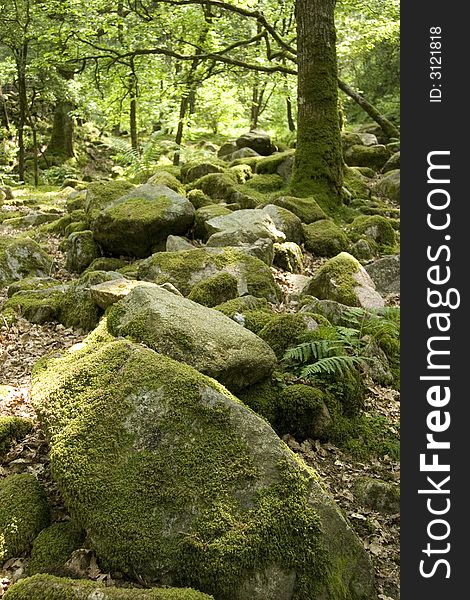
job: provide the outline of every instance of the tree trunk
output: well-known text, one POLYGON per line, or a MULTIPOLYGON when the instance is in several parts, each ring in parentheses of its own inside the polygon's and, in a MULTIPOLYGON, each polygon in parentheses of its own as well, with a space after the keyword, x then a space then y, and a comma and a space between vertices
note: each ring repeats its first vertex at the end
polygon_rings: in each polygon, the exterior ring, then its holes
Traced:
POLYGON ((287 96, 286 101, 286 107, 287 117, 288 127, 290 132, 294 132, 296 129, 295 121, 293 117, 293 112, 292 101, 290 97, 291 96, 287 96))
POLYGON ((298 95, 297 144, 292 184, 292 192, 302 196, 313 195, 325 210, 332 212, 341 204, 343 175, 343 164, 339 123, 336 48, 336 33, 334 21, 335 0, 297 0, 296 7, 298 50, 298 95))
MULTIPOLYGON (((181 145, 183 137, 184 123, 187 111, 189 104, 189 93, 184 93, 181 99, 179 117, 177 130, 175 138, 175 142, 179 148, 180 144, 181 145)), ((180 162, 180 150, 178 147, 174 154, 173 161, 174 166, 178 166, 180 162)))
POLYGON ((18 102, 19 106, 18 129, 18 173, 20 182, 25 180, 25 154, 24 133, 27 117, 27 94, 26 71, 26 65, 28 48, 28 44, 26 42, 18 51, 16 54, 16 60, 18 80, 18 102))
POLYGON ((341 80, 338 80, 339 88, 350 97, 381 127, 385 135, 389 138, 400 138, 400 133, 398 128, 381 114, 375 107, 362 96, 341 80))
POLYGON ((259 89, 258 82, 256 82, 253 87, 252 94, 252 99, 250 117, 250 129, 253 130, 257 129, 259 116, 260 104, 259 89))
POLYGON ((74 109, 74 103, 65 99, 59 99, 55 107, 52 133, 46 151, 47 156, 53 158, 54 164, 60 164, 69 159, 74 157, 73 140, 74 125, 73 120, 70 114, 74 109))
POLYGON ((129 112, 130 125, 131 147, 135 150, 139 150, 138 134, 137 111, 137 99, 138 95, 137 78, 135 70, 135 65, 133 57, 130 64, 131 70, 129 77, 130 114, 129 112))
POLYGON ((0 124, 8 131, 10 131, 10 124, 9 117, 6 100, 2 90, 1 85, 0 86, 0 124))

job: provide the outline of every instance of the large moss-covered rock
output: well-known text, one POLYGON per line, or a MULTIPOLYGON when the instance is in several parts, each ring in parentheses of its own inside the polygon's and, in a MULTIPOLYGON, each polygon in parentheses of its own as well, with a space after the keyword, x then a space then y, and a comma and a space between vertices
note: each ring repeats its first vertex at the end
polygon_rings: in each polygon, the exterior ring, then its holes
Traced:
POLYGON ((305 290, 306 294, 322 299, 334 300, 345 305, 367 308, 378 308, 384 306, 384 300, 376 290, 373 282, 364 267, 351 255, 346 252, 342 252, 335 257, 330 259, 320 267, 305 290))
POLYGON ((193 206, 185 197, 162 185, 153 185, 145 184, 138 187, 108 205, 97 215, 92 224, 92 228, 95 238, 108 253, 115 255, 129 255, 139 257, 148 256, 154 248, 171 234, 177 235, 186 233, 194 219, 195 211, 193 206))
POLYGON ((353 145, 344 152, 344 158, 347 165, 350 166, 369 167, 378 171, 381 170, 384 165, 390 157, 390 151, 383 145, 368 146, 362 145, 353 145))
POLYGON ((131 342, 122 340, 96 346, 91 342, 37 371, 34 379, 33 400, 51 447, 51 470, 65 501, 88 533, 88 537, 104 568, 118 570, 144 581, 194 587, 223 600, 310 600, 314 598, 333 598, 337 600, 367 600, 374 597, 373 572, 362 545, 319 482, 318 476, 289 451, 269 425, 213 380, 184 365, 131 342))
POLYGON ((206 175, 213 173, 223 173, 227 167, 227 165, 220 161, 212 160, 211 161, 197 162, 190 162, 183 165, 181 169, 181 176, 184 183, 190 183, 195 181, 206 175))
POLYGON ((344 231, 332 221, 325 219, 307 225, 303 225, 303 230, 305 241, 305 248, 316 256, 331 257, 347 249, 349 240, 344 231))
POLYGON ((396 234, 390 220, 380 215, 372 215, 368 216, 364 215, 355 218, 353 222, 348 227, 348 235, 355 241, 361 237, 363 237, 375 243, 379 248, 392 247, 396 244, 396 234))
POLYGON ((45 491, 33 475, 29 474, 19 474, 11 475, 0 481, 0 562, 2 563, 10 558, 17 556, 25 550, 42 529, 49 524, 49 510, 45 491))
POLYGON ((158 186, 165 186, 179 194, 184 195, 185 191, 184 185, 179 181, 175 175, 166 171, 160 171, 148 179, 147 184, 158 186))
POLYGON ((270 216, 276 227, 280 231, 284 233, 286 241, 290 242, 294 242, 298 244, 302 243, 303 239, 302 223, 299 217, 289 210, 274 204, 265 205, 262 210, 270 216))
POLYGON ((279 359, 282 359, 285 353, 288 348, 297 345, 299 336, 309 331, 314 331, 318 326, 317 321, 311 316, 306 313, 300 314, 286 313, 273 316, 260 332, 259 336, 269 344, 279 359))
POLYGON ((239 230, 234 230, 213 234, 206 243, 206 249, 218 248, 222 248, 227 252, 234 250, 243 254, 257 258, 269 266, 272 266, 274 257, 274 249, 272 240, 268 238, 260 238, 252 243, 243 240, 253 238, 250 236, 245 237, 243 232, 239 230))
POLYGON ((78 273, 82 273, 93 261, 101 256, 100 250, 93 237, 93 232, 90 230, 84 230, 71 233, 67 239, 66 264, 66 268, 70 271, 78 273))
POLYGON ((383 173, 387 173, 393 170, 400 169, 400 151, 396 152, 395 152, 385 164, 382 170, 383 173))
POLYGON ((238 296, 238 279, 229 273, 222 272, 198 283, 192 289, 188 297, 191 300, 208 307, 212 307, 235 298, 238 296))
POLYGON ((206 229, 209 235, 220 234, 230 234, 231 237, 246 243, 252 243, 261 238, 267 238, 273 240, 273 242, 282 242, 286 239, 284 233, 276 228, 276 226, 270 215, 263 210, 255 209, 245 209, 214 217, 208 220, 205 224, 206 229))
POLYGON ((200 190, 206 195, 215 200, 224 200, 230 202, 238 200, 238 194, 236 188, 237 178, 235 173, 228 171, 223 173, 211 173, 202 177, 189 185, 188 187, 189 191, 196 189, 200 190))
POLYGON ((275 357, 268 345, 259 338, 220 313, 174 294, 158 286, 147 286, 136 286, 125 298, 111 308, 108 314, 108 329, 114 336, 129 336, 133 339, 144 343, 158 352, 192 366, 201 372, 215 378, 231 389, 242 388, 270 374, 275 366, 275 357))
POLYGON ((107 587, 95 581, 61 578, 50 575, 39 574, 19 581, 8 589, 4 597, 5 600, 127 600, 213 600, 213 597, 188 588, 162 588, 148 589, 107 587))
POLYGON ((91 220, 95 219, 99 212, 127 193, 136 186, 124 180, 118 180, 110 181, 104 180, 90 183, 87 188, 84 206, 86 213, 91 220))
POLYGON ((21 290, 12 295, 3 306, 4 314, 15 313, 33 323, 40 324, 57 320, 60 312, 61 305, 66 296, 68 289, 68 285, 57 285, 57 286, 26 290, 21 290))
POLYGON ((274 302, 280 297, 281 293, 268 266, 260 260, 248 255, 237 249, 200 248, 193 250, 173 253, 163 252, 154 254, 140 264, 138 271, 138 278, 160 284, 170 282, 185 296, 189 294, 194 285, 207 278, 220 272, 225 271, 237 277, 239 295, 249 294, 266 298, 274 302))
POLYGON ((37 242, 28 237, 15 238, 0 238, 0 287, 3 287, 15 281, 28 277, 45 277, 49 275, 52 269, 53 263, 52 259, 41 247, 37 242))
POLYGON ((64 566, 73 551, 81 547, 85 537, 83 530, 80 529, 74 521, 67 521, 56 523, 42 530, 33 542, 31 554, 31 558, 28 565, 28 574, 31 575, 38 573, 48 573, 60 575, 65 573, 64 566))
POLYGON ((326 214, 313 197, 299 198, 291 196, 282 196, 273 200, 273 204, 277 205, 290 211, 298 217, 303 223, 307 224, 327 218, 326 214))
POLYGON ((29 419, 12 416, 0 416, 0 457, 8 452, 9 449, 14 440, 19 440, 26 436, 32 430, 32 421, 29 419))
POLYGON ((277 150, 277 146, 272 142, 270 136, 267 132, 260 130, 252 130, 237 138, 236 142, 235 142, 238 148, 243 148, 247 147, 252 149, 261 155, 266 156, 273 154, 277 150))

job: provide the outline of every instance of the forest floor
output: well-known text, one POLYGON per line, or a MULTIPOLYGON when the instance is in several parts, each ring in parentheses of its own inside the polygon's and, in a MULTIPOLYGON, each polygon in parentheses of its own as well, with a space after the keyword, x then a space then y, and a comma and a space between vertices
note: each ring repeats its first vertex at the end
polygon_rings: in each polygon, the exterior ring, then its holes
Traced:
MULTIPOLYGON (((286 443, 321 475, 325 484, 360 537, 374 565, 378 587, 379 600, 399 600, 400 514, 383 514, 360 505, 353 491, 355 481, 360 477, 365 476, 400 484, 400 463, 387 456, 380 459, 360 461, 330 443, 322 443, 317 440, 307 440, 300 444, 291 436, 284 436, 286 443)), ((63 351, 84 338, 86 333, 55 323, 37 325, 20 318, 10 326, 0 317, 0 400, 0 416, 7 415, 35 418, 31 402, 31 370, 36 361, 44 355, 63 351)), ((0 478, 15 473, 33 473, 45 486, 50 500, 53 521, 62 521, 68 517, 50 473, 47 443, 37 424, 31 434, 20 443, 13 447, 0 467, 0 478)), ((369 384, 365 409, 372 414, 385 416, 389 426, 399 430, 400 410, 399 392, 391 389, 369 384)), ((0 599, 12 583, 25 574, 29 557, 25 553, 0 565, 0 599)), ((89 550, 77 561, 77 575, 119 585, 120 573, 102 573, 93 555, 89 550)), ((65 270, 65 255, 58 250, 59 238, 49 235, 47 249, 54 258, 56 269, 54 277, 66 281, 74 277, 65 270)), ((288 293, 289 282, 280 270, 273 269, 273 274, 281 287, 288 293)), ((7 292, 0 290, 0 310, 7 292)))

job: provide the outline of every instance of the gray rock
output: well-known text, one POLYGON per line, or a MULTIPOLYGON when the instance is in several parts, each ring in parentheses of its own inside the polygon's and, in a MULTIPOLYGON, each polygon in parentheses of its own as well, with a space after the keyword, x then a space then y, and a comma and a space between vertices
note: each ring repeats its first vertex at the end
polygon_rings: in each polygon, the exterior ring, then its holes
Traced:
POLYGON ((218 157, 222 158, 226 156, 231 154, 238 149, 238 147, 235 141, 228 141, 223 144, 220 148, 217 153, 218 157))
POLYGON ((85 230, 72 233, 67 237, 66 267, 69 271, 81 273, 90 266, 93 261, 101 256, 100 250, 94 239, 92 230, 85 230))
POLYGON ((396 169, 388 172, 376 185, 376 191, 382 195, 388 198, 394 202, 399 203, 400 201, 400 169, 396 169))
POLYGON ((166 251, 171 252, 175 252, 194 249, 194 247, 188 239, 179 236, 169 235, 166 241, 166 251))
POLYGON ((233 212, 229 214, 213 218, 206 222, 206 228, 210 236, 219 233, 225 233, 229 232, 232 240, 237 239, 244 243, 252 243, 261 238, 268 238, 275 242, 281 242, 285 241, 286 237, 283 232, 277 229, 275 224, 271 217, 265 211, 257 209, 246 209, 233 212))
POLYGON ((385 164, 382 170, 383 174, 388 172, 396 169, 400 169, 400 151, 396 152, 395 152, 385 164))
POLYGON ((365 269, 371 278, 377 290, 382 294, 396 294, 400 293, 400 255, 389 255, 377 260, 370 264, 366 265, 365 269))
POLYGON ((247 147, 252 149, 262 156, 267 156, 276 152, 277 148, 272 142, 269 133, 259 130, 253 130, 242 135, 236 141, 237 148, 242 148, 247 147))
POLYGON ((250 147, 244 147, 236 150, 230 154, 224 156, 223 159, 228 162, 231 162, 235 160, 243 158, 260 157, 261 155, 250 147))
POLYGON ((287 209, 273 204, 265 205, 262 210, 270 216, 276 227, 280 231, 284 233, 286 241, 290 242, 294 242, 298 244, 302 243, 303 237, 302 223, 299 217, 287 209))
POLYGON ((137 341, 143 342, 156 351, 193 367, 200 372, 213 377, 231 389, 239 389, 267 376, 273 371, 276 361, 275 356, 266 343, 219 312, 185 298, 179 297, 158 286, 148 284, 134 287, 119 304, 115 304, 108 314, 108 328, 114 336, 131 336, 137 341))
POLYGON ((228 251, 231 248, 243 254, 257 258, 267 265, 272 266, 274 259, 274 246, 272 240, 267 238, 261 238, 253 243, 243 242, 239 234, 235 235, 231 232, 220 232, 222 233, 212 235, 206 244, 206 248, 223 248, 228 251))
POLYGON ((354 488, 355 493, 359 501, 366 507, 387 514, 395 514, 399 512, 400 508, 400 495, 399 488, 396 484, 388 483, 382 480, 368 477, 361 477, 356 482, 354 488))
POLYGON ((358 135, 360 139, 360 143, 365 146, 373 146, 378 145, 378 141, 377 136, 371 133, 361 132, 359 132, 358 135))
POLYGON ((225 171, 225 167, 220 165, 213 162, 206 161, 204 162, 191 162, 184 165, 181 170, 181 176, 184 183, 190 183, 197 180, 206 175, 210 173, 221 173, 225 171))
POLYGON ((303 256, 301 248, 295 242, 287 242, 280 244, 274 244, 274 264, 285 271, 296 273, 302 273, 303 269, 303 256))
POLYGON ((345 161, 348 166, 369 167, 378 171, 381 170, 385 163, 390 157, 390 151, 383 145, 372 146, 354 145, 344 152, 345 161))

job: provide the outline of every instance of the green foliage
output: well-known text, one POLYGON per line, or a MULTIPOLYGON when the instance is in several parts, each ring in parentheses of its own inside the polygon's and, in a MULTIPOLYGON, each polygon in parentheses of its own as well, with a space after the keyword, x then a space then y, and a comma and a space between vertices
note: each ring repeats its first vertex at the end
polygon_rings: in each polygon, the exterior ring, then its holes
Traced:
POLYGON ((32 423, 30 419, 11 416, 0 416, 0 457, 8 452, 11 445, 14 440, 20 440, 26 436, 32 429, 32 423))
POLYGON ((31 575, 38 573, 48 573, 60 575, 64 571, 63 567, 73 551, 80 548, 85 536, 84 532, 72 521, 59 522, 45 529, 43 529, 34 541, 32 546, 31 559, 28 565, 28 574, 31 575))

